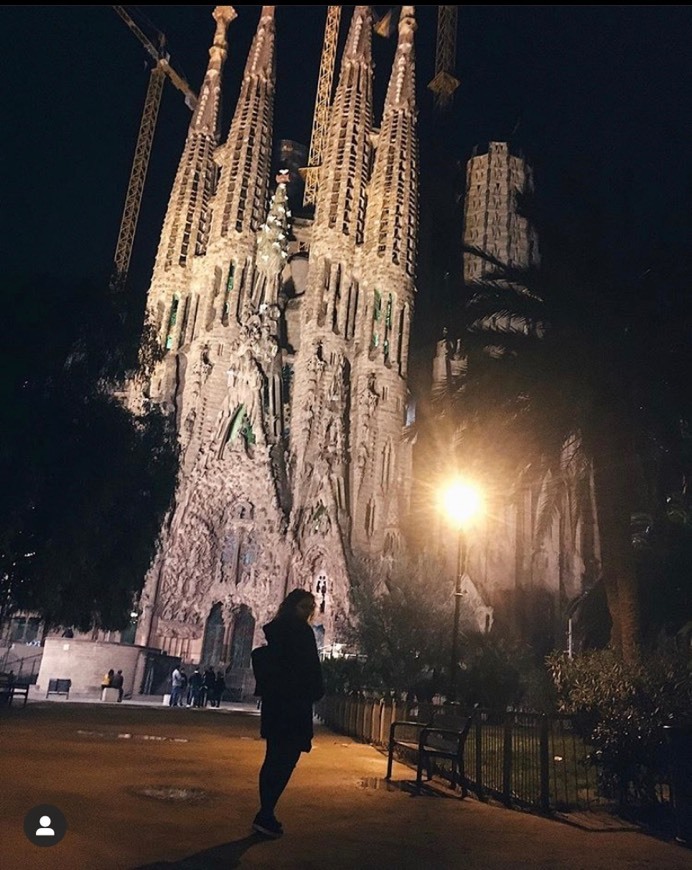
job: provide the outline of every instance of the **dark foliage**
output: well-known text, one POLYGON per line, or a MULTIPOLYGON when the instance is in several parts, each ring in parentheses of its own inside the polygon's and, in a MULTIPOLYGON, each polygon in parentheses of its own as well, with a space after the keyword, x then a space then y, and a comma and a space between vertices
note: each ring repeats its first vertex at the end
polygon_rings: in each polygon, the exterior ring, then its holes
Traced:
POLYGON ((616 797, 624 804, 633 799, 640 803, 655 803, 656 797, 657 773, 661 767, 665 738, 664 725, 692 725, 692 682, 687 656, 676 651, 663 651, 647 658, 646 662, 634 664, 623 663, 609 649, 586 654, 570 659, 560 654, 553 654, 546 660, 557 691, 558 710, 573 715, 578 729, 591 748, 588 760, 599 769, 601 791, 605 796, 616 797))
MULTIPOLYGON (((661 516, 671 498, 680 502, 683 517, 689 517, 690 440, 688 433, 692 404, 686 378, 692 364, 692 333, 687 301, 690 264, 670 263, 661 249, 649 251, 650 268, 633 274, 616 261, 602 242, 598 211, 583 199, 564 200, 559 211, 547 211, 539 200, 523 198, 518 205, 537 230, 542 252, 542 265, 522 270, 473 252, 488 261, 492 275, 460 291, 461 306, 452 325, 467 354, 468 366, 438 400, 452 427, 461 435, 459 453, 468 472, 484 481, 487 489, 510 494, 547 478, 551 483, 538 524, 546 529, 569 489, 592 474, 600 540, 602 576, 613 628, 611 640, 624 656, 635 657, 643 628, 637 590, 638 567, 632 541, 632 518, 642 514, 661 516)), ((683 558, 679 546, 658 553, 660 559, 683 558)))
POLYGON ((63 286, 46 278, 6 288, 5 325, 10 341, 4 341, 0 369, 0 404, 6 421, 0 430, 0 566, 4 615, 19 608, 39 613, 49 625, 72 625, 85 631, 95 625, 111 629, 123 629, 154 552, 161 522, 172 501, 177 467, 176 439, 169 422, 154 407, 135 417, 118 398, 118 390, 138 365, 139 319, 123 309, 126 301, 90 286, 63 286))
POLYGON ((353 560, 352 568, 350 647, 359 652, 359 663, 334 666, 334 679, 344 679, 350 688, 380 689, 408 692, 423 684, 436 683, 433 692, 444 688, 440 676, 444 668, 448 669, 452 620, 451 594, 452 588, 451 577, 446 589, 443 580, 439 589, 430 590, 429 576, 445 576, 440 564, 402 556, 391 567, 388 573, 382 573, 382 566, 363 560, 353 560))

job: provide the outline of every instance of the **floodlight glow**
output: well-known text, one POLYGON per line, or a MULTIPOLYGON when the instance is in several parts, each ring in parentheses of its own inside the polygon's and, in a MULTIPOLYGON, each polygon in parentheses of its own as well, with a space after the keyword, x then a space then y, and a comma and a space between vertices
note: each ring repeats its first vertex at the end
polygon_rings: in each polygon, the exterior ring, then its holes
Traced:
POLYGON ((482 500, 480 492, 475 486, 465 482, 456 481, 447 487, 443 494, 443 503, 446 514, 455 525, 462 527, 481 512, 482 500))

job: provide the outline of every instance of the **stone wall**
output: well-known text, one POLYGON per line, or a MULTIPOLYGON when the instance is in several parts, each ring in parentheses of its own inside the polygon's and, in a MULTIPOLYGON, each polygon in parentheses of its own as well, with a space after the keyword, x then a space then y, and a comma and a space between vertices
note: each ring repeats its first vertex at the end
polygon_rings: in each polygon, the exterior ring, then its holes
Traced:
POLYGON ((43 656, 36 686, 31 695, 37 699, 45 698, 50 680, 67 678, 72 681, 70 696, 93 696, 95 700, 99 698, 104 674, 110 669, 122 670, 124 679, 124 695, 138 694, 141 682, 148 649, 145 647, 98 641, 58 637, 46 639, 43 651, 43 656))

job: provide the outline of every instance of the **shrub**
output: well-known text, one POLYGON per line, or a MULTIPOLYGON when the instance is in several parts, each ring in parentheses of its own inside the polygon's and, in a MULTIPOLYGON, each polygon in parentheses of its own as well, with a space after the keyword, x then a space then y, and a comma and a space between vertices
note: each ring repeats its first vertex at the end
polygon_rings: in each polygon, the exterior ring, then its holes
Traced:
POLYGON ((656 803, 657 775, 661 768, 664 740, 663 725, 687 720, 692 710, 692 682, 688 662, 683 655, 672 653, 655 654, 640 664, 626 664, 608 649, 583 654, 572 659, 561 653, 552 653, 546 661, 557 690, 559 711, 574 715, 580 734, 591 747, 588 760, 598 768, 602 792, 604 797, 617 797, 621 805, 633 798, 641 804, 656 803))

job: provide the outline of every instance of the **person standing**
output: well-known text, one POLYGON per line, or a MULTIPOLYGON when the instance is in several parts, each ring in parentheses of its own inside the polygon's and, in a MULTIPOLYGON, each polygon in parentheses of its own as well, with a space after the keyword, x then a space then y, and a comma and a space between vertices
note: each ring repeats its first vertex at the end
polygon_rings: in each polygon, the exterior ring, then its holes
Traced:
POLYGON ((216 679, 214 670, 209 665, 205 670, 203 679, 202 700, 201 706, 206 707, 207 703, 211 703, 213 707, 213 701, 215 689, 215 683, 216 679))
POLYGON ((259 788, 260 808, 252 824, 254 831, 276 839, 283 834, 283 827, 275 816, 275 807, 289 780, 301 754, 310 752, 313 735, 313 703, 321 698, 324 692, 321 666, 314 633, 310 624, 315 608, 315 597, 308 590, 294 589, 282 602, 275 617, 262 628, 268 643, 268 661, 265 671, 257 681, 256 693, 261 696, 260 734, 266 741, 265 757, 259 773, 259 788))
POLYGON ((187 681, 184 677, 182 672, 178 666, 173 671, 171 677, 171 693, 169 701, 169 705, 173 707, 182 704, 183 698, 183 689, 187 681))
POLYGON ((116 674, 111 678, 110 687, 118 689, 118 702, 122 702, 124 689, 124 679, 123 675, 122 670, 118 670, 116 674))
POLYGON ((200 707, 201 705, 201 695, 203 684, 203 678, 198 666, 196 667, 189 679, 188 685, 187 706, 200 707))
POLYGON ((214 707, 219 708, 225 690, 226 688, 224 671, 218 670, 216 676, 214 690, 214 707))

